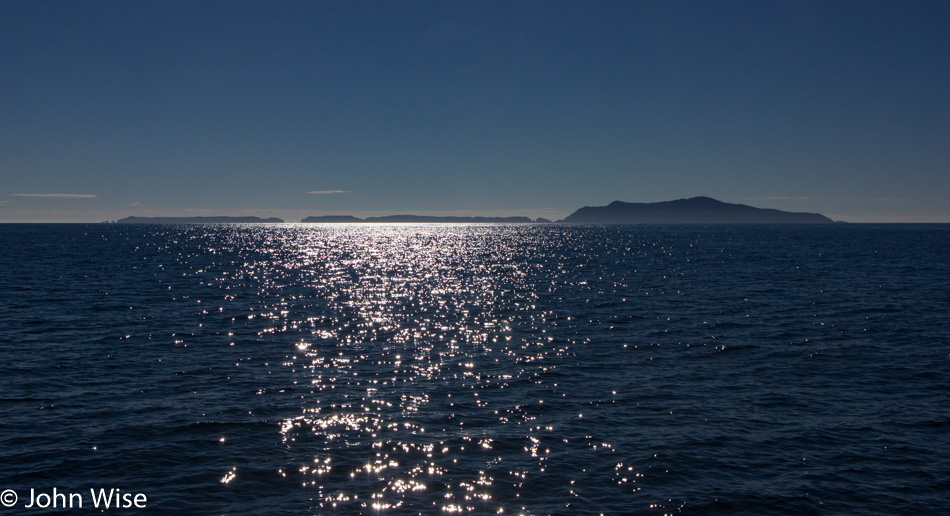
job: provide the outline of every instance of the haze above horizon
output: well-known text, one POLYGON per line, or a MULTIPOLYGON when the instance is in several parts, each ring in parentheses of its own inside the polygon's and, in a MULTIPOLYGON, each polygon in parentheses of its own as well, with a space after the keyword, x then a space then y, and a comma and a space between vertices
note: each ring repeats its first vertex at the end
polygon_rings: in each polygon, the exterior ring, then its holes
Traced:
POLYGON ((764 208, 817 213, 849 222, 950 222, 950 70, 945 63, 950 51, 950 4, 939 2, 560 2, 200 2, 41 2, 0 2, 0 222, 96 222, 132 216, 241 215, 290 219, 344 213, 361 217, 410 212, 422 215, 562 217, 583 206, 604 206, 613 201, 652 202, 701 196, 764 208))

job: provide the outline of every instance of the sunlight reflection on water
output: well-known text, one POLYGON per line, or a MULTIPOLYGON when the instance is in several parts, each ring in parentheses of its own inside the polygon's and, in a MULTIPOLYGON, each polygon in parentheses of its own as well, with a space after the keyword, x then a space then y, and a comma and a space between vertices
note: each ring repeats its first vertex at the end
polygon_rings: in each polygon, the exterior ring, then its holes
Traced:
MULTIPOLYGON (((532 391, 556 393, 548 377, 570 348, 546 336, 550 314, 533 312, 538 287, 529 281, 532 263, 524 259, 534 242, 524 234, 531 229, 511 229, 518 239, 492 228, 465 226, 363 226, 314 230, 303 241, 294 233, 276 249, 282 256, 268 265, 299 270, 314 298, 333 300, 332 312, 301 314, 296 318, 273 308, 271 332, 292 328, 307 336, 286 366, 301 372, 312 389, 302 401, 301 415, 285 420, 281 427, 284 440, 292 446, 306 446, 314 452, 314 463, 300 466, 301 483, 317 489, 321 507, 342 508, 350 504, 382 510, 428 501, 444 512, 486 510, 497 478, 524 477, 529 470, 543 468, 545 454, 538 454, 536 431, 529 423, 536 419, 506 389, 513 385, 531 385, 532 391), (525 456, 513 461, 512 452, 520 448, 525 456), (497 440, 505 444, 500 453, 492 449, 497 440)), ((504 498, 518 499, 521 482, 513 483, 504 498)))

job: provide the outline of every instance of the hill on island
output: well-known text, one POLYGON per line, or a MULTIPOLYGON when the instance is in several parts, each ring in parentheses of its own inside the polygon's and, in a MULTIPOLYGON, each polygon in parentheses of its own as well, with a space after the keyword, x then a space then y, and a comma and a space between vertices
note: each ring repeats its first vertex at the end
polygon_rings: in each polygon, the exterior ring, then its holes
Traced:
POLYGON ((765 209, 739 204, 731 204, 707 197, 695 197, 693 198, 651 203, 631 203, 616 201, 606 206, 581 208, 559 222, 569 223, 610 224, 813 224, 832 223, 832 219, 816 213, 787 212, 774 209, 765 209))

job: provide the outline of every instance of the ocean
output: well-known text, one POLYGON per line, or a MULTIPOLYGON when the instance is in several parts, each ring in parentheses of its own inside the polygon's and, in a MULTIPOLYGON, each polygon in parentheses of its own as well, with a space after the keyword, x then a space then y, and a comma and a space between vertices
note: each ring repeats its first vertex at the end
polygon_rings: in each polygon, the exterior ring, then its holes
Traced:
POLYGON ((449 225, 164 225, 0 224, 0 486, 3 515, 104 508, 100 490, 114 494, 124 513, 289 514, 950 514, 950 225, 680 226, 449 225))

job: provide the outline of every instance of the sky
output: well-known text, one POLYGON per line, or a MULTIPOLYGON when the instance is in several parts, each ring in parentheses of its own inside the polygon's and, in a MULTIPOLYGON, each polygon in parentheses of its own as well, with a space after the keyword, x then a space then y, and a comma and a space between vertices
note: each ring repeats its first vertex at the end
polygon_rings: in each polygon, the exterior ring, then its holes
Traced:
POLYGON ((296 221, 309 215, 354 214, 521 215, 559 219, 581 207, 606 205, 613 201, 652 202, 700 196, 766 208, 820 213, 849 222, 950 222, 950 3, 942 1, 521 1, 139 1, 9 0, 0 2, 0 222, 97 222, 131 216, 254 215, 296 221))

